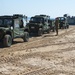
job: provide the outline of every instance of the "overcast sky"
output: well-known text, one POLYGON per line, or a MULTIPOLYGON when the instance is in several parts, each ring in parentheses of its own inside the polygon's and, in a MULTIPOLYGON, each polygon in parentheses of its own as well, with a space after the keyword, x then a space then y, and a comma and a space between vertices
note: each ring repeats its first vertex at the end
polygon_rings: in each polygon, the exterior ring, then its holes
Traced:
POLYGON ((75 0, 0 0, 0 15, 7 15, 16 14, 14 13, 19 14, 24 14, 28 16, 29 17, 40 14, 45 14, 49 15, 53 18, 60 16, 64 16, 62 15, 65 14, 65 13, 71 15, 71 16, 75 16, 75 0))

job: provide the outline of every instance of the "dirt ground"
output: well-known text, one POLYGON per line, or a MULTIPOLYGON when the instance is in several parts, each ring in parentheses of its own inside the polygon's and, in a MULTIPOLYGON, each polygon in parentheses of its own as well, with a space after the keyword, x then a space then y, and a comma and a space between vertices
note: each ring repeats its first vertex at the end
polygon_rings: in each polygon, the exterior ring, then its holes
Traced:
POLYGON ((12 46, 8 48, 2 48, 4 47, 0 46, 0 75, 75 75, 75 26, 70 26, 70 28, 68 29, 63 29, 59 30, 59 35, 57 36, 54 35, 57 33, 53 32, 49 33, 51 34, 44 34, 43 36, 37 37, 30 37, 30 38, 29 42, 25 42, 25 44, 22 39, 15 39, 14 42, 12 46))

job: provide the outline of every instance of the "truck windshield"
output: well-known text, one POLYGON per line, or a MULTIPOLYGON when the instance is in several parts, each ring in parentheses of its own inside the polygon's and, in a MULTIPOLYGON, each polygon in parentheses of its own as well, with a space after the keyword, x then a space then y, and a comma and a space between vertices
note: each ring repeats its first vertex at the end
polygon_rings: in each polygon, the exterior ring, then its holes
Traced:
POLYGON ((0 19, 0 25, 1 27, 5 27, 9 25, 12 25, 12 19, 0 19))
POLYGON ((4 19, 4 25, 12 25, 12 20, 10 19, 4 19))
POLYGON ((36 18, 34 17, 30 19, 30 22, 33 22, 38 23, 43 22, 43 18, 36 18))
POLYGON ((62 17, 63 18, 58 19, 61 20, 62 20, 62 21, 66 19, 62 17))

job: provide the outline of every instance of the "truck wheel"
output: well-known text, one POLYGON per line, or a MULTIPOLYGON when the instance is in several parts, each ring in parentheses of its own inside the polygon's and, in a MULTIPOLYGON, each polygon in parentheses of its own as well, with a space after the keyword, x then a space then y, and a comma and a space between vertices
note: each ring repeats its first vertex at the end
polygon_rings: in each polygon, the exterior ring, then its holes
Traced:
POLYGON ((49 30, 48 28, 47 33, 50 33, 50 29, 49 30))
POLYGON ((10 47, 12 43, 12 39, 10 35, 5 35, 4 38, 3 43, 5 47, 10 47))
POLYGON ((38 36, 42 36, 43 32, 41 27, 38 31, 38 36))
POLYGON ((53 32, 55 32, 55 27, 53 27, 53 32))
POLYGON ((59 26, 59 29, 61 29, 61 26, 59 26))
POLYGON ((24 42, 28 42, 29 40, 29 33, 28 32, 24 32, 24 34, 23 38, 24 42))
POLYGON ((67 25, 67 30, 69 27, 69 25, 67 25))
POLYGON ((68 26, 64 26, 65 30, 67 27, 68 26))

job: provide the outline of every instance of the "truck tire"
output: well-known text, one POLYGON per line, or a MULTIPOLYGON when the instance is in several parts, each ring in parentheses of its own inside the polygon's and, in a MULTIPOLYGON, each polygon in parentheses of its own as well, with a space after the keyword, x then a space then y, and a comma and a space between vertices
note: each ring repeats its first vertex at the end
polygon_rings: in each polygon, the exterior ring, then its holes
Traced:
POLYGON ((60 29, 63 27, 59 26, 59 30, 60 29))
POLYGON ((67 25, 67 30, 69 27, 69 25, 67 25))
POLYGON ((43 31, 41 27, 38 31, 38 36, 42 36, 43 32, 43 31))
POLYGON ((65 29, 67 29, 67 26, 64 26, 65 29))
POLYGON ((55 32, 55 28, 54 26, 52 31, 55 32))
POLYGON ((24 32, 24 34, 23 38, 24 42, 28 42, 29 40, 29 33, 28 32, 24 32))
POLYGON ((9 36, 8 34, 4 36, 4 38, 3 43, 5 47, 10 47, 12 43, 12 39, 10 35, 9 36))
POLYGON ((47 33, 50 33, 50 29, 49 30, 48 28, 47 33))

